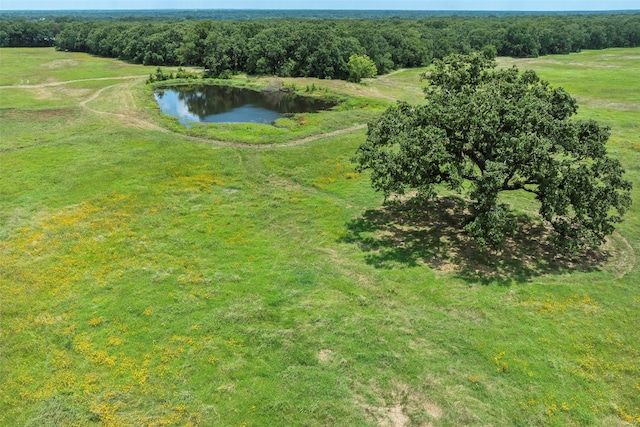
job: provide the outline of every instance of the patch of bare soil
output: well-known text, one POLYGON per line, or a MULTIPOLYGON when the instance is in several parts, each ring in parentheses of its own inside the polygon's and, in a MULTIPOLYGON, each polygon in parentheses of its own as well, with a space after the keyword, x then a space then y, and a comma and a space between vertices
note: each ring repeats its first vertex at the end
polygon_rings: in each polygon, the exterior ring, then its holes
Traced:
POLYGON ((376 420, 378 426, 383 427, 406 427, 411 419, 403 412, 403 407, 400 405, 396 405, 389 407, 378 407, 370 405, 361 405, 367 410, 368 414, 376 420))
POLYGON ((64 59, 62 60, 56 60, 45 63, 41 65, 41 67, 51 69, 56 69, 69 68, 77 66, 79 64, 78 61, 73 60, 69 59, 64 59))
POLYGON ((321 362, 328 362, 333 352, 329 349, 323 349, 318 352, 318 360, 321 362))
POLYGON ((437 419, 441 418, 443 414, 443 410, 437 405, 431 402, 426 402, 423 404, 424 408, 429 415, 434 418, 437 419))
POLYGON ((420 394, 410 389, 410 387, 404 384, 397 383, 392 386, 390 393, 383 393, 381 390, 379 394, 388 394, 392 404, 386 404, 383 398, 379 398, 379 403, 374 405, 365 403, 360 398, 356 403, 365 410, 366 414, 380 427, 404 427, 410 425, 418 425, 424 427, 432 427, 431 421, 439 419, 443 416, 443 411, 440 406, 427 400, 420 394))
POLYGON ((31 90, 37 100, 51 100, 56 98, 52 91, 50 89, 43 87, 36 87, 32 89, 31 90))
POLYGON ((63 96, 73 98, 78 100, 82 99, 92 92, 92 90, 87 88, 73 88, 66 86, 57 86, 55 87, 49 88, 54 94, 58 94, 63 96))

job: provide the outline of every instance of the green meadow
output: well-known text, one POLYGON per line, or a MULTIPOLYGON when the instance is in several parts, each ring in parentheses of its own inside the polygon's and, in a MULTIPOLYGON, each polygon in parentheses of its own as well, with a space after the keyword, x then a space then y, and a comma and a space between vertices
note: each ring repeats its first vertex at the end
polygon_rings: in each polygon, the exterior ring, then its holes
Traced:
MULTIPOLYGON (((396 99, 421 102, 420 70, 405 70, 357 84, 331 80, 282 79, 301 93, 334 97, 342 102, 334 111, 293 116, 275 130, 263 124, 182 128, 157 110, 144 79, 156 69, 51 49, 0 49, 0 426, 631 426, 640 424, 640 49, 613 49, 526 60, 500 59, 500 65, 534 69, 554 86, 563 86, 580 101, 579 116, 593 118, 611 127, 610 154, 622 162, 632 183, 634 204, 600 252, 569 260, 540 241, 537 226, 509 241, 502 252, 480 252, 458 230, 463 202, 453 196, 426 205, 381 207, 382 197, 370 188, 367 175, 355 173, 350 158, 366 137, 365 124, 396 99)), ((514 209, 527 214, 536 202, 516 193, 508 198, 514 209)), ((232 84, 266 86, 270 80, 238 75, 232 84)))

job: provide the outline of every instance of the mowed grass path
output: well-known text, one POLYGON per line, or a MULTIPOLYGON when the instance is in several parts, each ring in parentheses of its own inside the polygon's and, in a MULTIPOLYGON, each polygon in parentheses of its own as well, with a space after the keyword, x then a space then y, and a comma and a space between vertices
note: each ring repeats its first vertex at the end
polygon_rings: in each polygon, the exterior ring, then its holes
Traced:
MULTIPOLYGON (((601 256, 571 264, 558 262, 526 238, 505 253, 484 257, 453 231, 455 200, 443 200, 417 217, 401 210, 378 210, 382 198, 370 189, 367 176, 355 174, 349 159, 365 137, 364 129, 291 147, 235 148, 197 142, 159 128, 140 126, 152 117, 140 103, 144 88, 134 80, 88 81, 36 89, 0 88, 0 425, 157 426, 167 425, 238 426, 286 426, 640 425, 640 269, 637 261, 640 254, 640 132, 637 127, 640 49, 626 49, 517 61, 584 101, 579 114, 599 119, 613 127, 610 152, 623 162, 634 185, 634 205, 601 256)), ((114 61, 44 49, 0 49, 0 77, 4 85, 94 78, 145 75, 151 70, 114 61), (42 66, 53 62, 61 65, 55 70, 42 66)), ((356 86, 315 80, 313 84, 371 97, 417 99, 419 70, 409 70, 356 86)), ((529 211, 532 201, 513 196, 514 208, 529 211)))

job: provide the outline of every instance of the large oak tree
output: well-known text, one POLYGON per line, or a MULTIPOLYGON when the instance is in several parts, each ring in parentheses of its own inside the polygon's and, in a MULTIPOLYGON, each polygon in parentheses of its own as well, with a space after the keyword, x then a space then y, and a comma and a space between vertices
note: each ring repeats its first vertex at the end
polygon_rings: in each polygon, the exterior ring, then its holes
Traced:
POLYGON ((523 191, 533 193, 538 201, 540 217, 553 227, 555 243, 573 250, 599 246, 621 218, 631 202, 630 195, 631 184, 623 178, 624 171, 619 161, 608 156, 606 146, 610 130, 594 121, 573 119, 577 109, 576 100, 561 88, 553 88, 531 71, 519 72, 518 68, 498 69, 495 62, 479 54, 453 55, 435 62, 433 70, 423 75, 427 82, 425 103, 421 105, 398 104, 388 109, 377 122, 370 124, 367 139, 357 150, 355 160, 359 171, 370 169, 372 187, 384 193, 386 201, 391 195, 413 190, 421 197, 434 197, 442 185, 459 192, 466 192, 471 201, 471 217, 464 229, 481 245, 498 245, 515 223, 507 205, 500 202, 500 193, 506 191, 523 191))

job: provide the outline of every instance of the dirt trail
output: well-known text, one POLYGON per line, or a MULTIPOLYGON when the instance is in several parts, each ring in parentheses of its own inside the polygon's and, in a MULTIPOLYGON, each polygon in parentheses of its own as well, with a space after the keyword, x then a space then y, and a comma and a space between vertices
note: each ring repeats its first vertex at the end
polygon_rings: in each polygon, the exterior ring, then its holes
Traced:
MULTIPOLYGON (((87 104, 93 101, 102 95, 105 91, 118 86, 122 86, 128 89, 137 82, 129 82, 111 85, 100 89, 94 93, 88 98, 80 102, 80 106, 97 114, 118 117, 125 124, 139 128, 158 131, 169 134, 173 134, 179 137, 193 141, 218 146, 239 148, 266 149, 299 146, 319 139, 331 137, 353 132, 367 127, 366 123, 347 128, 325 133, 310 136, 296 140, 277 144, 256 144, 222 141, 190 136, 171 131, 156 124, 150 120, 126 114, 107 112, 92 108, 87 104)), ((138 80, 142 76, 131 76, 118 79, 138 80)), ((108 79, 86 79, 89 80, 110 80, 108 79)))
POLYGON ((110 77, 100 78, 96 78, 80 79, 57 82, 44 83, 29 85, 31 84, 23 85, 1 85, 0 89, 33 89, 66 85, 69 84, 82 82, 89 81, 99 81, 118 80, 122 80, 139 79, 148 77, 149 76, 137 75, 130 76, 110 77))
POLYGON ((115 87, 122 86, 125 90, 129 89, 140 80, 139 76, 133 76, 135 77, 130 77, 128 82, 111 85, 101 88, 86 99, 80 102, 79 105, 83 108, 100 115, 116 117, 124 124, 130 126, 142 129, 153 130, 169 133, 169 131, 148 120, 129 114, 116 113, 99 110, 92 108, 87 104, 98 98, 106 91, 115 87))
POLYGON ((383 80, 389 78, 389 77, 407 70, 407 68, 401 68, 390 72, 389 73, 378 76, 376 76, 376 79, 381 80, 383 80))
POLYGON ((27 89, 34 89, 58 86, 87 81, 128 80, 124 83, 118 83, 101 88, 79 103, 80 107, 99 115, 115 117, 125 125, 142 129, 152 130, 175 135, 178 137, 197 142, 223 147, 245 148, 256 149, 271 149, 275 148, 299 146, 319 139, 332 137, 352 132, 366 128, 367 124, 360 124, 347 128, 325 133, 310 136, 296 140, 277 144, 256 144, 222 141, 190 136, 175 132, 162 127, 150 120, 139 115, 118 113, 103 111, 92 108, 88 104, 100 97, 106 91, 120 86, 125 90, 127 90, 147 76, 136 75, 131 76, 81 79, 60 82, 46 83, 31 85, 16 85, 0 86, 0 89, 8 88, 27 89))

